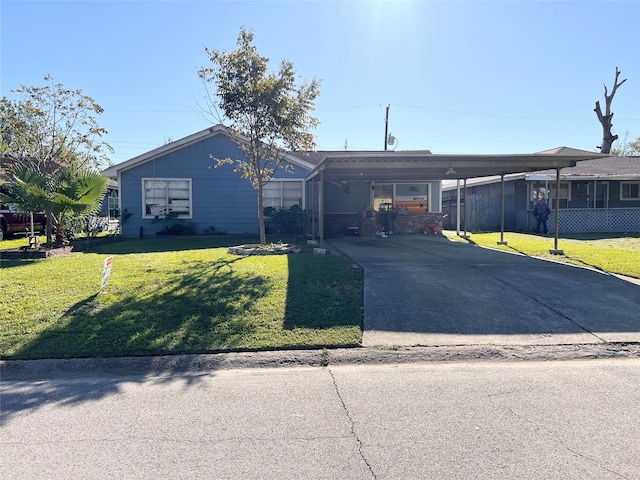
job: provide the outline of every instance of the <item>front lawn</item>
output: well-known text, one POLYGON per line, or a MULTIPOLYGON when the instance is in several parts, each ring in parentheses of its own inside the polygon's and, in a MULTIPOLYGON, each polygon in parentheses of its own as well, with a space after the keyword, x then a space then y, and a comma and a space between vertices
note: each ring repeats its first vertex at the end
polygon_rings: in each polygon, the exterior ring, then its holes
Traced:
MULTIPOLYGON (((470 234, 469 242, 482 246, 500 249, 573 264, 590 267, 604 271, 633 277, 640 278, 640 235, 636 234, 567 234, 559 236, 558 245, 559 249, 563 250, 564 255, 551 255, 549 250, 554 248, 554 239, 552 235, 547 236, 519 233, 505 232, 504 239, 508 245, 496 245, 500 238, 500 232, 491 233, 476 233, 470 234)), ((446 230, 445 235, 452 239, 458 239, 454 232, 446 230)))
POLYGON ((87 252, 39 260, 1 260, 0 276, 3 293, 0 299, 0 357, 5 358, 52 358, 172 354, 284 348, 314 348, 359 345, 361 340, 362 306, 362 272, 347 259, 337 255, 313 255, 308 247, 296 255, 242 257, 228 254, 226 246, 238 243, 238 239, 220 238, 155 239, 133 239, 107 244, 87 252), (104 258, 114 256, 110 281, 99 293, 104 258))

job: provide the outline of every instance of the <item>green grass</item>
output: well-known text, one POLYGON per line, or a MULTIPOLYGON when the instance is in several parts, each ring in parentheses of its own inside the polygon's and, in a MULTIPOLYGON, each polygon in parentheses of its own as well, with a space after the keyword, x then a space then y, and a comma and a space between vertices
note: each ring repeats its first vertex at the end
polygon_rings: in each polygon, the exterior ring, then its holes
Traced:
MULTIPOLYGON (((482 246, 500 249, 577 265, 586 266, 607 272, 640 278, 640 234, 569 234, 560 236, 558 242, 558 248, 564 251, 564 255, 553 255, 548 251, 555 248, 555 239, 550 235, 546 237, 530 234, 505 232, 504 239, 508 244, 505 246, 496 244, 500 239, 500 233, 471 233, 469 242, 482 246)), ((458 239, 454 232, 446 231, 445 235, 452 239, 458 239)))
MULTIPOLYGON (((236 238, 194 238, 184 239, 146 239, 124 240, 97 247, 93 251, 39 260, 1 260, 0 281, 3 291, 0 301, 0 358, 62 358, 195 353, 284 348, 315 348, 358 345, 361 340, 362 305, 362 272, 353 269, 349 260, 336 255, 321 256, 311 254, 309 247, 298 255, 241 257, 227 254, 227 246, 244 242, 236 238), (103 262, 110 254, 114 257, 110 281, 99 293, 103 262)), ((2 248, 12 248, 9 242, 2 242, 2 248)))

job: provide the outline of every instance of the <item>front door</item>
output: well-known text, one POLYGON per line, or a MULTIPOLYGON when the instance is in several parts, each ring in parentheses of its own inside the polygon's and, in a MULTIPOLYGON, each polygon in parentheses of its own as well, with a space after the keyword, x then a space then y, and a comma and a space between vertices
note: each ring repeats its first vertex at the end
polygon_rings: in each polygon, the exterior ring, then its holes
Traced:
MULTIPOLYGON (((594 199, 595 203, 595 208, 608 208, 609 188, 608 182, 599 182, 597 181, 593 184, 589 184, 589 198, 594 199), (591 194, 595 188, 595 195, 591 194)), ((590 207, 594 205, 590 202, 590 207)))

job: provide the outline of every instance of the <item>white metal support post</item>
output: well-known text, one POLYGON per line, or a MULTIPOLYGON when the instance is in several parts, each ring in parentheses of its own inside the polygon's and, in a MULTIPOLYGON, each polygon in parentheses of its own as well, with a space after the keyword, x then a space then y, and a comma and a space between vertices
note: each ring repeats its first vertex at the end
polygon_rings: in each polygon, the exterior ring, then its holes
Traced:
POLYGON ((504 227, 505 205, 505 193, 504 174, 501 174, 501 230, 500 241, 497 242, 498 245, 507 245, 507 243, 504 239, 504 227))
POLYGON ((559 222, 559 211, 560 189, 560 168, 556 168, 556 187, 555 202, 554 237, 554 248, 548 251, 553 255, 564 255, 564 251, 558 248, 559 222))

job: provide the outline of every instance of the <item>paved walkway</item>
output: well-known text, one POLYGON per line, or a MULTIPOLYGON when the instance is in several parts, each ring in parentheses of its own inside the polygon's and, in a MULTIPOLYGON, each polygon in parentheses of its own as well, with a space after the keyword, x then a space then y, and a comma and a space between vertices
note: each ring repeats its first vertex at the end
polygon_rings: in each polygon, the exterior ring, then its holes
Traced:
POLYGON ((617 277, 592 270, 451 241, 442 236, 408 235, 373 239, 350 237, 328 240, 327 247, 339 250, 364 268, 364 346, 509 345, 549 345, 592 344, 612 342, 640 342, 640 286, 617 277))

